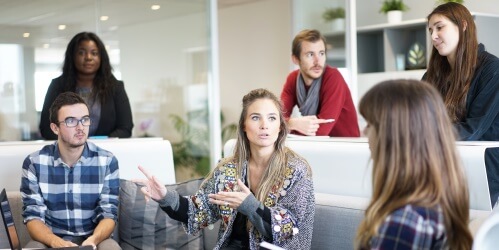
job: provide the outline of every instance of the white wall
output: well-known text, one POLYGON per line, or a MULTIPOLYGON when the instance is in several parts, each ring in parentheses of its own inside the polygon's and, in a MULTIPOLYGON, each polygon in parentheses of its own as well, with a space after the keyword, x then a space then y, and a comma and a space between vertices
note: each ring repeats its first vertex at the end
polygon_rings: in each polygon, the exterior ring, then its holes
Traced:
POLYGON ((220 81, 221 108, 226 118, 226 122, 237 122, 240 114, 242 97, 251 90, 257 88, 267 88, 279 96, 286 77, 290 71, 291 59, 291 42, 292 36, 291 1, 277 0, 267 0, 223 9, 219 10, 220 81))
MULTIPOLYGON (((357 23, 358 27, 375 24, 386 23, 386 16, 379 12, 382 1, 362 0, 357 0, 357 23)), ((424 18, 438 5, 436 0, 404 0, 404 2, 410 9, 406 12, 403 13, 403 20, 408 20, 424 18)), ((465 0, 464 5, 472 12, 495 14, 499 15, 499 0, 465 0)))
POLYGON ((332 27, 330 22, 325 22, 322 16, 326 8, 336 8, 341 7, 346 8, 346 0, 294 0, 293 17, 295 25, 294 33, 298 33, 300 31, 304 29, 314 28, 317 29, 323 33, 327 32, 331 32, 332 27))

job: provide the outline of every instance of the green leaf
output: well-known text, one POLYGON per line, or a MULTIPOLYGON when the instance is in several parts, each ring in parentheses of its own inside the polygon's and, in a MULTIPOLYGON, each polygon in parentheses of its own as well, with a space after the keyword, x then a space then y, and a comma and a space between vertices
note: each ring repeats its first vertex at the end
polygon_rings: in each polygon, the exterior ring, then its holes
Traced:
POLYGON ((408 6, 404 4, 402 0, 386 0, 384 1, 383 2, 381 8, 379 11, 381 13, 385 13, 385 14, 389 11, 395 10, 406 11, 410 8, 408 6))
POLYGON ((408 56, 409 68, 424 68, 426 59, 425 56, 425 51, 423 46, 422 46, 418 43, 414 43, 410 48, 408 52, 408 56))

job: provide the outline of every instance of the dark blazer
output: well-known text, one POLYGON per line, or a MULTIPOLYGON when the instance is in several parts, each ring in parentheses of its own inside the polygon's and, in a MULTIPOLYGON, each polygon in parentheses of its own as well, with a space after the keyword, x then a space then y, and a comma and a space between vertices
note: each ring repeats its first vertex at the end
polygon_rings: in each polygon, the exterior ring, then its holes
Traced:
MULTIPOLYGON (((132 114, 129 100, 122 81, 118 81, 115 86, 112 96, 107 96, 105 103, 101 104, 101 111, 99 124, 95 134, 91 134, 90 136, 99 135, 112 137, 127 138, 131 137, 133 126, 132 114)), ((44 102, 39 126, 40 132, 43 138, 47 140, 56 140, 57 136, 52 131, 50 127, 49 111, 50 107, 57 96, 64 91, 62 77, 53 79, 47 91, 44 102)))
MULTIPOLYGON (((474 73, 466 99, 466 117, 461 121, 455 123, 454 126, 458 134, 458 139, 465 141, 499 141, 499 59, 495 56, 487 52, 483 44, 479 44, 478 49, 478 63, 474 73)), ((499 193, 499 148, 487 148, 485 155, 485 162, 491 200, 492 206, 498 201, 499 193)), ((426 80, 426 73, 422 78, 426 80)))

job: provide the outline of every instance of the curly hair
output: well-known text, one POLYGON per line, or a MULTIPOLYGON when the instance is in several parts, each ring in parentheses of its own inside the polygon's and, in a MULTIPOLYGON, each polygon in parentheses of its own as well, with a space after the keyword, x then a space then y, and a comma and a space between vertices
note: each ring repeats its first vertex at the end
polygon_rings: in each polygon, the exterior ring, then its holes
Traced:
POLYGON ((117 80, 112 73, 112 68, 109 57, 104 44, 98 36, 91 32, 82 32, 77 34, 72 38, 67 47, 62 71, 62 77, 65 84, 64 91, 76 91, 77 77, 78 72, 74 62, 80 43, 84 41, 93 41, 96 45, 98 49, 100 58, 100 66, 93 80, 93 89, 96 90, 92 92, 93 97, 98 96, 103 104, 106 98, 111 95, 117 80))

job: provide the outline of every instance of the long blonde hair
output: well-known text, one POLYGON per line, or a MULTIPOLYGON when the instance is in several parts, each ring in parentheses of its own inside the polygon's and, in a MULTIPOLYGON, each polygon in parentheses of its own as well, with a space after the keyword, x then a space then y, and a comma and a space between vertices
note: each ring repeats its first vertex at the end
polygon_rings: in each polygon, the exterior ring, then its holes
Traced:
POLYGON ((284 176, 287 163, 286 153, 294 154, 293 152, 285 147, 285 140, 289 131, 283 115, 281 102, 273 93, 265 89, 256 89, 251 91, 243 97, 242 104, 242 110, 238 124, 237 141, 234 151, 233 159, 237 162, 237 172, 241 177, 243 164, 250 159, 251 155, 250 147, 250 143, 244 129, 245 123, 248 113, 249 106, 259 99, 267 99, 272 101, 276 107, 279 113, 280 129, 277 140, 274 144, 274 151, 270 157, 269 164, 264 173, 257 191, 256 191, 255 196, 259 201, 264 202, 273 185, 284 176))
POLYGON ((452 249, 470 249, 472 242, 472 237, 468 228, 469 212, 469 197, 467 183, 455 146, 455 135, 444 104, 438 91, 427 83, 414 80, 396 80, 379 83, 368 91, 360 101, 359 109, 361 114, 372 128, 374 135, 370 138, 371 152, 373 163, 372 179, 373 183, 373 192, 370 204, 365 212, 365 217, 358 229, 357 238, 360 248, 369 248, 370 239, 376 235, 380 226, 387 216, 395 210, 408 204, 426 207, 433 207, 440 206, 443 212, 448 246, 452 249))
MULTIPOLYGON (((274 144, 274 151, 270 157, 269 164, 264 173, 255 196, 259 201, 264 202, 270 191, 273 185, 284 178, 288 159, 293 158, 299 158, 305 161, 303 158, 290 149, 285 146, 285 140, 289 132, 288 128, 283 115, 282 106, 281 102, 273 93, 268 90, 260 88, 251 91, 243 97, 242 104, 242 110, 239 121, 237 131, 237 138, 233 156, 226 158, 219 162, 217 167, 222 166, 228 162, 232 162, 236 163, 236 170, 238 178, 242 178, 242 172, 244 164, 251 158, 250 143, 244 130, 245 122, 248 111, 248 107, 256 101, 262 99, 267 99, 272 101, 278 110, 280 125, 280 129, 277 140, 274 144)), ((208 174, 203 183, 214 176, 215 168, 212 172, 208 174)), ((308 169, 308 174, 311 176, 312 171, 307 163, 308 169)))

